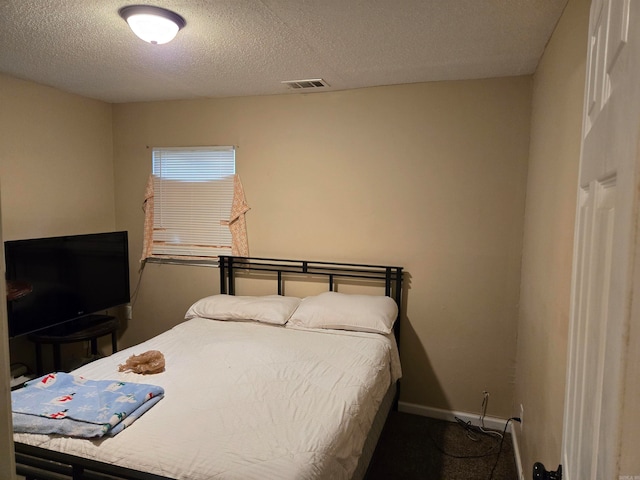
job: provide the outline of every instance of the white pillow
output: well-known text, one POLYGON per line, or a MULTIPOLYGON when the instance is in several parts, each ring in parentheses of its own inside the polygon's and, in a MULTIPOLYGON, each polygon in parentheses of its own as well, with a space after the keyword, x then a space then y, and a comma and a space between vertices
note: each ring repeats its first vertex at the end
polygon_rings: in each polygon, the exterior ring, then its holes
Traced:
POLYGON ((276 295, 262 296, 239 296, 220 294, 200 299, 191 306, 185 316, 185 320, 197 317, 220 320, 251 320, 280 325, 284 325, 288 320, 301 301, 299 298, 276 295))
POLYGON ((289 320, 290 325, 311 328, 341 329, 346 330, 387 334, 391 332, 398 313, 398 307, 392 298, 385 296, 357 295, 343 294, 336 292, 326 292, 319 295, 304 298, 289 320))

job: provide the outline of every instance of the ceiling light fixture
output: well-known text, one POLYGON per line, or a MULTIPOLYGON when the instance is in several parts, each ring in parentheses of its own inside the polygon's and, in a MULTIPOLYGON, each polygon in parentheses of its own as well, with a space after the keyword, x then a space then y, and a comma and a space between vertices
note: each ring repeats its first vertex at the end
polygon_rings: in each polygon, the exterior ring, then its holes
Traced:
POLYGON ((178 14, 169 10, 155 6, 145 5, 132 5, 123 7, 119 10, 119 14, 129 25, 132 30, 138 37, 147 42, 153 44, 164 44, 170 41, 175 37, 179 30, 185 26, 186 22, 184 18, 178 14))

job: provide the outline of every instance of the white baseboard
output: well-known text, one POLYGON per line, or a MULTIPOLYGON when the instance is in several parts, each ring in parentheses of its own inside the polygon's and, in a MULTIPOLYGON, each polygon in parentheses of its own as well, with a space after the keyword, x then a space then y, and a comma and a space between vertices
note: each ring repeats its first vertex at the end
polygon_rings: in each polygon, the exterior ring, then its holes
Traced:
MULTIPOLYGON (((474 414, 466 412, 453 411, 413 404, 401 401, 398 405, 398 410, 402 412, 414 414, 449 421, 455 421, 455 416, 466 422, 471 422, 472 425, 480 426, 479 414, 474 414)), ((485 428, 501 431, 505 428, 506 419, 496 417, 484 416, 484 424, 485 428)), ((511 424, 509 424, 507 431, 511 431, 511 424)))
MULTIPOLYGON (((480 420, 479 415, 466 412, 454 411, 424 406, 400 401, 397 408, 401 412, 424 416, 454 422, 456 417, 466 422, 471 422, 472 425, 480 426, 480 420)), ((507 430, 511 435, 517 471, 519 480, 525 480, 523 472, 518 442, 517 438, 517 434, 513 428, 513 423, 509 423, 507 430)), ((500 431, 504 430, 507 419, 495 417, 485 416, 483 422, 485 428, 500 431)))
POLYGON ((518 436, 517 429, 512 429, 511 434, 515 460, 518 477, 519 480, 525 480, 520 453, 518 440, 518 436))

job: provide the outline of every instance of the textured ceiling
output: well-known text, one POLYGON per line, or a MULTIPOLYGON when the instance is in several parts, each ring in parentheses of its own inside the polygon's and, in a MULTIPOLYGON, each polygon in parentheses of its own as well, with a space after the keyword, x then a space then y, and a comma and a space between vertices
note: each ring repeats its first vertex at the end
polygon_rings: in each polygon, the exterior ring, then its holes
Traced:
POLYGON ((371 86, 529 74, 533 72, 567 0, 160 0, 154 2, 110 0, 0 0, 0 72, 109 102, 121 102, 292 93, 281 81, 322 77, 330 86, 315 91, 340 90, 371 86), (152 46, 135 37, 117 13, 121 6, 147 3, 171 9, 184 16, 187 25, 170 44, 152 46))

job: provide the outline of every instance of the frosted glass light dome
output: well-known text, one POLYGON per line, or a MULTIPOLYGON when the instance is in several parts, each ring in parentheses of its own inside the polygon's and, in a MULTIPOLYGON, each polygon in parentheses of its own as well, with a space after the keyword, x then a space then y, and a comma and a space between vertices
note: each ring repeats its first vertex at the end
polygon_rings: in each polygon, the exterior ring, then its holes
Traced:
POLYGON ((181 16, 174 12, 159 7, 143 5, 124 6, 119 12, 120 16, 126 20, 132 30, 138 37, 147 42, 153 44, 164 44, 169 42, 177 35, 178 31, 186 25, 185 21, 181 16))

